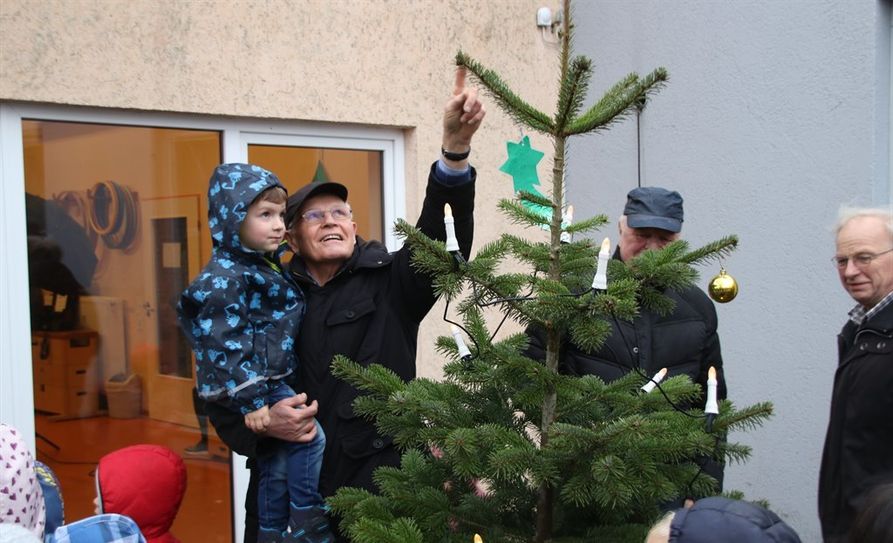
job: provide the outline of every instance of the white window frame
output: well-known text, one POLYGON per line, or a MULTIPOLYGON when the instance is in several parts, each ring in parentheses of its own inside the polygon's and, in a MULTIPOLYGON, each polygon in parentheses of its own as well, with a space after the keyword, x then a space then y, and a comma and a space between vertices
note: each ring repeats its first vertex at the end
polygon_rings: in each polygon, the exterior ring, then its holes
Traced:
MULTIPOLYGON (((222 133, 223 162, 247 162, 248 146, 254 144, 381 151, 382 155, 382 195, 384 224, 388 226, 384 241, 391 251, 400 245, 392 227, 395 219, 405 217, 404 135, 400 129, 352 125, 220 117, 154 112, 143 112, 10 102, 0 102, 0 201, 3 207, 0 216, 0 241, 4 250, 0 268, 0 420, 20 429, 32 450, 36 450, 34 439, 35 425, 33 408, 27 256, 22 120, 26 119, 218 131, 222 133)), ((249 477, 244 458, 234 454, 232 458, 233 488, 232 502, 235 542, 243 542, 244 510, 243 504, 249 477)))
POLYGON ((888 146, 888 151, 886 164, 887 168, 887 197, 888 203, 893 209, 893 3, 888 7, 886 12, 889 18, 890 26, 888 36, 889 45, 888 70, 889 79, 887 91, 888 95, 888 121, 886 133, 888 146))

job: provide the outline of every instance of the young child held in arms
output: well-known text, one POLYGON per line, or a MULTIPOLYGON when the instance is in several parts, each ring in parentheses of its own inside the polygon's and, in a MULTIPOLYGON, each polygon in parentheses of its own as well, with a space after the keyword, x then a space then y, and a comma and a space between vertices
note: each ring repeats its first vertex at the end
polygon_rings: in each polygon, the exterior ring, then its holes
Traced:
MULTIPOLYGON (((218 403, 244 415, 246 426, 261 434, 270 422, 269 406, 296 393, 285 381, 296 371, 297 361, 294 346, 304 308, 303 294, 282 269, 279 261, 285 233, 284 216, 287 192, 275 174, 255 165, 234 163, 217 166, 210 179, 208 221, 213 247, 211 259, 182 295, 178 307, 179 322, 195 352, 198 395, 204 400, 218 403)), ((305 543, 326 543, 333 539, 325 515, 326 509, 317 490, 325 439, 322 429, 317 425, 317 438, 306 444, 279 442, 274 453, 257 457, 260 476, 259 501, 259 543, 294 541, 305 543)))

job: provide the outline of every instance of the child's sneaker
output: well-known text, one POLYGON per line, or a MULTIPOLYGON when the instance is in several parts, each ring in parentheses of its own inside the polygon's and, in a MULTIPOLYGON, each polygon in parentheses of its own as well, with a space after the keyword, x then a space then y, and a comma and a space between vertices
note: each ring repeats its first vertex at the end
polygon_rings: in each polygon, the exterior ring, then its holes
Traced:
POLYGON ((289 525, 290 530, 285 541, 300 543, 334 543, 334 536, 330 528, 326 514, 329 510, 329 506, 321 506, 299 507, 291 506, 289 525))

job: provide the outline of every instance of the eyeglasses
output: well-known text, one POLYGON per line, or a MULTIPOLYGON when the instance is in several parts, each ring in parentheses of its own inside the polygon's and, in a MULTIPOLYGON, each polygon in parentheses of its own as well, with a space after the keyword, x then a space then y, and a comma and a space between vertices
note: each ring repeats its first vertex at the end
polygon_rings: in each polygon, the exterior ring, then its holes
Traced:
POLYGON ((837 269, 845 269, 847 266, 849 261, 851 260, 855 266, 861 269, 869 266, 875 259, 884 254, 893 252, 893 248, 877 253, 858 253, 849 257, 843 256, 835 256, 831 259, 837 269))
POLYGON ((302 219, 309 224, 318 224, 324 222, 327 214, 331 215, 332 221, 339 222, 347 221, 352 219, 352 211, 348 205, 340 205, 327 210, 319 209, 312 209, 305 212, 301 215, 302 219))

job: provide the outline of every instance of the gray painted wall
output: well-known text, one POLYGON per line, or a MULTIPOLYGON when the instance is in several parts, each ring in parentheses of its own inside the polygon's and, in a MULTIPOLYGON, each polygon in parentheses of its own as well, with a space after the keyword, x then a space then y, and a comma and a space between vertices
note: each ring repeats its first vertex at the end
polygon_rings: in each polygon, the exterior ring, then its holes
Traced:
MULTIPOLYGON (((589 104, 628 72, 646 73, 659 65, 669 69, 670 83, 651 102, 641 117, 642 183, 680 190, 685 199, 686 222, 682 234, 696 246, 732 232, 740 237, 739 249, 724 262, 726 270, 738 279, 741 289, 735 302, 717 307, 730 397, 739 406, 770 399, 777 415, 763 428, 733 437, 754 447, 750 461, 727 468, 726 489, 741 489, 749 499, 763 498, 809 542, 821 540, 816 509, 816 486, 836 357, 836 335, 853 303, 843 291, 829 259, 834 252, 832 226, 840 203, 883 205, 890 204, 890 0, 707 1, 583 0, 575 3, 575 53, 588 55, 596 63, 589 104)), ((607 132, 572 141, 569 154, 567 195, 579 218, 606 212, 616 224, 626 193, 637 184, 636 125, 634 117, 607 132)), ((718 272, 718 264, 702 268, 702 287, 718 272)), ((605 230, 616 243, 616 225, 605 230)))

